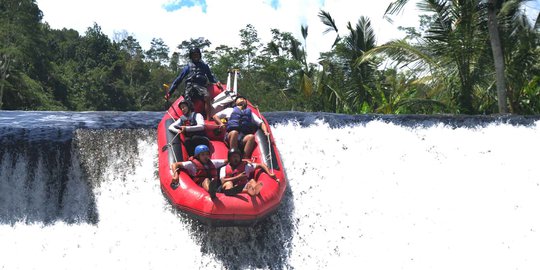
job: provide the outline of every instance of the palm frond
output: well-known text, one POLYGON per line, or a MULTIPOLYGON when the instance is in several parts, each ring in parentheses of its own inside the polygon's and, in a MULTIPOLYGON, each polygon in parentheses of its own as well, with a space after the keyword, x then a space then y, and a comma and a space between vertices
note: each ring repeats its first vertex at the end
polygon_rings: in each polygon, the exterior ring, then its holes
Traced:
POLYGON ((303 73, 302 77, 301 75, 300 87, 301 91, 308 97, 312 95, 313 91, 313 83, 311 79, 311 78, 308 77, 307 74, 303 73))
POLYGON ((404 40, 398 40, 394 41, 391 41, 387 43, 369 50, 356 60, 356 65, 362 64, 370 60, 377 55, 383 53, 398 63, 411 63, 419 61, 427 65, 433 69, 440 69, 438 61, 434 59, 431 55, 425 52, 420 48, 414 45, 410 44, 404 40))
POLYGON ((298 61, 302 61, 302 54, 300 46, 301 45, 297 40, 293 39, 294 40, 291 40, 290 48, 289 49, 294 59, 298 61))
POLYGON ((409 0, 398 0, 391 3, 390 3, 385 12, 385 15, 392 14, 394 14, 400 12, 408 1, 409 0))
POLYGON ((306 40, 308 33, 308 26, 306 25, 304 26, 303 24, 301 27, 301 32, 304 40, 306 40))
POLYGON ((324 25, 328 26, 329 27, 322 32, 325 34, 329 32, 334 31, 339 34, 338 29, 338 28, 334 20, 330 14, 330 13, 327 12, 323 10, 320 10, 319 15, 318 15, 324 25))
POLYGON ((336 38, 332 46, 333 47, 334 47, 338 44, 341 39, 339 35, 338 27, 337 26, 334 20, 331 15, 327 12, 323 10, 320 10, 319 15, 318 15, 324 25, 328 26, 328 28, 323 31, 323 34, 325 34, 332 31, 336 32, 336 38))
POLYGON ((270 53, 274 55, 279 56, 280 54, 280 48, 278 44, 277 45, 274 41, 270 41, 272 42, 269 42, 267 48, 270 53))

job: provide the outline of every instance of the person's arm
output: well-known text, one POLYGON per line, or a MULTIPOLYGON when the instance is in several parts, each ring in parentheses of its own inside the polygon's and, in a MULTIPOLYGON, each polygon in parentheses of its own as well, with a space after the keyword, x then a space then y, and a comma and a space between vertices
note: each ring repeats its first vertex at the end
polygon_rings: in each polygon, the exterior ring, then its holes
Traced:
POLYGON ((213 119, 217 126, 218 125, 220 127, 224 124, 221 122, 221 118, 219 117, 217 113, 213 115, 213 119))
POLYGON ((221 121, 222 118, 226 118, 228 119, 232 113, 233 108, 226 108, 216 113, 213 117, 213 118, 215 122, 220 128, 224 128, 225 125, 221 121))
POLYGON ((267 137, 269 134, 266 125, 264 123, 261 118, 256 115, 256 114, 252 112, 252 123, 261 128, 261 129, 267 137))
POLYGON ((219 81, 213 74, 209 66, 205 63, 204 67, 205 71, 206 74, 209 81, 209 82, 214 83, 219 83, 219 81))
POLYGON ((211 159, 211 161, 214 165, 217 169, 218 168, 222 167, 226 165, 228 161, 224 159, 211 159))
POLYGON ((233 181, 231 182, 235 183, 243 179, 243 178, 247 178, 247 176, 245 172, 243 172, 235 176, 231 177, 223 177, 222 179, 222 183, 224 183, 228 181, 233 181))
POLYGON ((186 132, 193 132, 204 131, 204 119, 201 113, 195 113, 195 119, 197 123, 197 125, 193 126, 185 126, 186 132))
POLYGON ((183 80, 189 72, 189 65, 186 65, 183 69, 181 73, 173 82, 169 88, 168 95, 169 96, 173 94, 177 87, 181 84, 183 80))
POLYGON ((181 128, 181 122, 182 122, 180 118, 174 122, 170 125, 169 124, 168 130, 172 132, 177 133, 181 132, 180 126, 181 128))
POLYGON ((240 174, 236 176, 230 177, 225 177, 226 175, 226 168, 224 167, 228 162, 228 160, 212 160, 212 161, 216 167, 222 166, 220 177, 222 183, 224 183, 228 181, 232 181, 234 183, 242 179, 243 178, 247 178, 247 176, 245 172, 243 172, 240 174))
POLYGON ((177 183, 179 178, 179 172, 184 166, 183 162, 176 162, 171 165, 171 169, 173 172, 172 182, 175 183, 177 183))

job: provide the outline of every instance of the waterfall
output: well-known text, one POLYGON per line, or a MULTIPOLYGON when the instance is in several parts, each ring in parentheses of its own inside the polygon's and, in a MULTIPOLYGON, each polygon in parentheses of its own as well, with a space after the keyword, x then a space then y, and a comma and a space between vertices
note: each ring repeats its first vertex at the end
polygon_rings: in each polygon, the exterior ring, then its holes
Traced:
POLYGON ((47 126, 34 127, 27 123, 16 126, 6 124, 12 115, 1 112, 0 117, 0 240, 1 269, 72 268, 92 269, 109 267, 125 269, 204 268, 227 269, 329 269, 340 267, 375 269, 538 269, 540 260, 536 253, 540 248, 540 173, 535 156, 540 152, 540 122, 538 117, 380 116, 350 116, 318 113, 306 114, 278 112, 263 114, 270 122, 289 182, 282 204, 266 221, 253 227, 209 227, 198 223, 170 206, 160 191, 157 168, 157 147, 155 127, 160 115, 149 113, 120 115, 112 125, 110 114, 91 113, 71 114, 70 121, 59 123, 64 114, 38 113, 31 118, 47 126))

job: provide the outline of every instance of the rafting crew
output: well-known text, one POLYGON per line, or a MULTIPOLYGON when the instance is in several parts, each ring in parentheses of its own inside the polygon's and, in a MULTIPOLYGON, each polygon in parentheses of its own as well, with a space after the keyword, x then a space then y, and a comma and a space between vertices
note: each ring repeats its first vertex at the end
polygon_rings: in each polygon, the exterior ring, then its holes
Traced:
MULTIPOLYGON (((216 192, 222 192, 226 195, 231 196, 242 192, 254 196, 259 195, 264 183, 256 181, 254 174, 255 170, 260 168, 279 183, 279 181, 266 165, 249 161, 256 145, 254 133, 260 128, 267 137, 269 134, 267 128, 263 121, 248 106, 247 99, 240 95, 236 96, 231 107, 226 108, 214 114, 212 118, 218 124, 218 132, 226 131, 224 140, 229 149, 227 160, 217 159, 211 159, 209 139, 205 135, 205 120, 201 113, 195 112, 191 100, 186 98, 188 91, 186 88, 186 96, 178 105, 183 115, 168 127, 169 131, 184 135, 184 143, 189 159, 183 162, 176 162, 171 165, 173 176, 171 187, 175 190, 179 184, 179 172, 182 168, 191 176, 194 182, 208 192, 211 198, 216 198, 216 192)), ((211 107, 210 101, 205 98, 205 108, 211 107)), ((170 89, 174 90, 177 84, 173 83, 170 89)), ((180 75, 175 82, 183 80, 180 75)))

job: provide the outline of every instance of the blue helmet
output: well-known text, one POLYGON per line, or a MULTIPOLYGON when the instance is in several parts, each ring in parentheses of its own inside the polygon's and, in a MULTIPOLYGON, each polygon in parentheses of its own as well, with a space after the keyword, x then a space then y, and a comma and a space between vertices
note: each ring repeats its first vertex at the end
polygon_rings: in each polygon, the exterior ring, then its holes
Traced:
POLYGON ((210 152, 209 148, 207 147, 209 146, 203 145, 199 145, 195 148, 194 153, 194 155, 197 156, 201 153, 204 152, 210 152))

